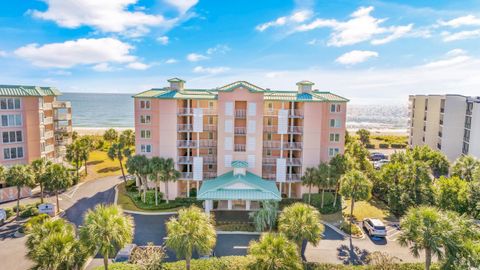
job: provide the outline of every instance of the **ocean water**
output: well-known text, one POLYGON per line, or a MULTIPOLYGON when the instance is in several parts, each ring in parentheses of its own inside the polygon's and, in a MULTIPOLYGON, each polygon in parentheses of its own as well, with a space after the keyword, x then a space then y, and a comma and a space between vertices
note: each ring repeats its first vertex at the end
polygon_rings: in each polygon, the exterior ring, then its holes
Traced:
MULTIPOLYGON (((71 101, 72 107, 73 127, 134 127, 134 108, 132 94, 109 94, 87 93, 65 93, 58 99, 71 101)), ((347 128, 352 129, 365 128, 372 129, 395 130, 407 130, 408 112, 407 105, 389 105, 371 104, 367 105, 349 104, 347 114, 347 128)))

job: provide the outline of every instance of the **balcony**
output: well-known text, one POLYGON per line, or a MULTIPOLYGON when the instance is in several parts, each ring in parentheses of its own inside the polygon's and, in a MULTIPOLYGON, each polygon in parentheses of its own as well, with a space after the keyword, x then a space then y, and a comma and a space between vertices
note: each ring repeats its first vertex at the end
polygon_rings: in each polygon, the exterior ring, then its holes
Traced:
POLYGON ((287 142, 285 143, 284 144, 284 149, 287 150, 298 150, 302 149, 302 145, 304 145, 300 142, 287 142))
POLYGON ((180 175, 180 179, 183 180, 192 180, 193 178, 193 173, 191 172, 181 172, 180 175))
POLYGON ((54 119, 56 121, 67 121, 72 119, 72 117, 70 113, 56 113, 54 119))
POLYGON ((291 134, 303 134, 303 127, 301 126, 289 126, 288 129, 288 133, 291 134))
POLYGON ((217 177, 217 173, 213 171, 208 171, 203 173, 203 178, 206 179, 210 179, 215 178, 217 177))
POLYGON ((237 135, 246 135, 246 127, 235 127, 234 130, 234 134, 237 135))
POLYGON ((208 156, 203 156, 202 155, 204 164, 208 165, 211 164, 215 165, 217 163, 217 159, 216 156, 212 155, 208 156))
POLYGON ((54 109, 66 109, 71 108, 71 102, 69 101, 56 101, 52 102, 52 105, 54 109))
POLYGON ((72 131, 72 127, 70 126, 55 126, 55 132, 66 133, 71 133, 72 131))
POLYGON ((286 158, 287 167, 288 166, 302 166, 302 159, 300 158, 286 158))
POLYGON ((280 141, 264 141, 264 145, 263 143, 264 148, 275 149, 280 149, 281 147, 281 145, 280 141))
POLYGON ((46 110, 52 110, 52 103, 43 103, 43 106, 42 104, 41 109, 46 110))
POLYGON ((177 111, 177 115, 182 116, 186 116, 193 115, 193 109, 191 108, 178 108, 177 111))
POLYGON ((217 115, 217 109, 213 108, 203 108, 203 114, 206 115, 217 115))
POLYGON ((265 131, 263 132, 272 133, 277 133, 277 127, 275 126, 264 126, 263 130, 265 131))
POLYGON ((44 125, 48 125, 53 123, 53 117, 45 117, 43 123, 44 125))
POLYGON ((267 108, 265 109, 264 110, 264 116, 278 116, 278 110, 276 109, 271 108, 267 108))
POLYGON ((180 148, 193 148, 197 147, 197 141, 187 140, 177 140, 177 147, 180 148))
POLYGON ((262 164, 266 166, 271 166, 276 165, 276 159, 279 157, 264 157, 262 160, 262 164))
POLYGON ((180 132, 191 132, 193 129, 193 125, 191 124, 177 124, 177 131, 180 132))
POLYGON ((263 179, 271 180, 275 180, 276 178, 276 174, 274 173, 270 173, 266 172, 268 173, 263 173, 262 176, 263 179))
POLYGON ((300 110, 289 110, 289 117, 292 118, 303 118, 303 112, 300 110))
POLYGON ((52 131, 46 131, 44 134, 44 138, 47 139, 53 138, 54 134, 55 133, 51 130, 52 131))
POLYGON ((245 152, 246 150, 246 145, 244 144, 235 144, 234 147, 234 151, 237 152, 245 152))
POLYGON ((297 174, 291 173, 293 174, 287 174, 286 177, 287 182, 295 182, 302 181, 301 176, 301 174, 297 174))
POLYGON ((184 165, 189 164, 193 164, 193 157, 191 156, 179 156, 177 162, 177 164, 181 164, 184 165))
POLYGON ((61 139, 59 139, 55 140, 55 145, 58 146, 66 146, 71 144, 72 142, 72 138, 68 137, 67 138, 61 139))
POLYGON ((216 131, 217 129, 217 125, 211 124, 207 125, 204 125, 204 131, 216 131))
POLYGON ((245 119, 246 117, 246 110, 241 109, 237 109, 236 111, 235 109, 235 118, 240 119, 245 119))
POLYGON ((54 149, 54 145, 50 144, 51 145, 46 145, 44 151, 41 153, 47 154, 52 152, 56 149, 54 149))
POLYGON ((189 140, 177 140, 177 147, 180 148, 195 148, 198 146, 201 148, 212 148, 217 146, 217 141, 215 140, 201 140, 197 141, 189 140))

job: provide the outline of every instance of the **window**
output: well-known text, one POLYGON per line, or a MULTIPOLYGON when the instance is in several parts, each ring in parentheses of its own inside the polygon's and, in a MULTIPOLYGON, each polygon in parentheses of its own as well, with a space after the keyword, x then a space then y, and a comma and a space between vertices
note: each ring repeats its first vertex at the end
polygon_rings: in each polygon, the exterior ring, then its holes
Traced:
POLYGON ((2 139, 3 143, 13 143, 22 142, 23 140, 22 131, 11 131, 7 132, 2 132, 2 139))
POLYGON ((208 107, 211 109, 215 108, 214 107, 214 102, 213 101, 209 101, 208 103, 208 107))
POLYGON ((1 98, 0 101, 0 109, 3 110, 16 110, 20 109, 21 105, 21 103, 20 98, 1 98))
POLYGON ((270 141, 272 140, 272 134, 271 133, 267 133, 267 140, 270 141))
POLYGON ((3 127, 12 126, 10 127, 18 126, 22 126, 22 116, 19 114, 11 114, 9 115, 2 115, 1 118, 1 124, 3 127))
POLYGON ((23 152, 23 147, 14 147, 10 148, 4 148, 4 159, 7 160, 20 159, 24 157, 23 152))
POLYGON ((140 103, 140 108, 143 109, 150 109, 150 100, 141 100, 140 103))
POLYGON ((267 126, 273 126, 273 120, 270 116, 268 119, 267 117, 267 126))
POLYGON ((336 133, 330 133, 329 139, 330 137, 330 142, 339 142, 340 140, 340 134, 336 133))
POLYGON ((213 140, 214 138, 213 132, 208 132, 208 139, 213 140))
POLYGON ((471 127, 471 123, 472 117, 470 116, 466 116, 465 119, 465 128, 470 129, 471 127))
POLYGON ((141 153, 151 153, 152 149, 152 146, 149 144, 145 144, 147 145, 142 144, 141 147, 141 153))
POLYGON ((268 102, 267 105, 267 107, 269 110, 273 110, 273 103, 272 102, 268 102))
POLYGON ((211 172, 214 168, 214 165, 213 164, 210 164, 209 163, 208 168, 211 172))
POLYGON ((214 149, 210 148, 208 150, 208 155, 213 155, 214 153, 213 154, 213 150, 214 149))
POLYGON ((140 135, 142 136, 139 136, 143 139, 150 139, 151 137, 151 131, 149 130, 141 130, 140 135))
POLYGON ((211 116, 209 116, 208 119, 208 124, 210 125, 214 125, 214 118, 211 116))
POLYGON ((150 124, 151 120, 151 119, 150 115, 141 115, 140 118, 140 123, 145 124, 150 124))
POLYGON ((272 157, 272 151, 269 149, 267 149, 266 152, 266 156, 270 157, 271 155, 272 157))
POLYGON ((332 157, 337 156, 335 155, 339 154, 339 148, 329 148, 329 156, 332 157))
POLYGON ((330 108, 330 112, 334 113, 342 111, 341 110, 341 105, 339 104, 331 104, 330 108))
POLYGON ((338 119, 330 119, 330 127, 336 128, 340 128, 341 126, 341 121, 338 119))

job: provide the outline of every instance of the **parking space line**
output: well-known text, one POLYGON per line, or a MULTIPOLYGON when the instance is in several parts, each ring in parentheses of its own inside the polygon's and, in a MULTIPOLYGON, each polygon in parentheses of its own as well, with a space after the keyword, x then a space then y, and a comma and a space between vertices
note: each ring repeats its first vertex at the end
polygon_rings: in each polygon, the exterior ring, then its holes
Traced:
POLYGON ((246 246, 233 246, 233 249, 248 249, 248 247, 246 246))

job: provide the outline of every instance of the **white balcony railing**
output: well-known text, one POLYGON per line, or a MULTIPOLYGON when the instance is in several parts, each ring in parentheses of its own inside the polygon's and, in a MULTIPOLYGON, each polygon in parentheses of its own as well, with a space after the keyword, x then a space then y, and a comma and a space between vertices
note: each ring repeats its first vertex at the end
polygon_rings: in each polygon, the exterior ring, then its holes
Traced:
POLYGON ((51 110, 52 108, 52 103, 43 103, 42 107, 40 107, 44 110, 51 110))
POLYGON ((203 156, 203 160, 204 164, 215 164, 217 163, 217 159, 215 155, 214 157, 213 155, 211 156, 203 156))
POLYGON ((277 109, 269 108, 265 108, 264 111, 264 116, 278 116, 278 111, 277 109))
POLYGON ((246 118, 246 110, 242 109, 238 109, 236 110, 235 111, 235 118, 243 119, 246 118))
POLYGON ((292 182, 301 181, 301 174, 288 174, 286 175, 286 179, 288 182, 292 182))
POLYGON ((177 124, 177 131, 182 132, 192 131, 193 129, 193 128, 192 124, 177 124))
POLYGON ((178 140, 177 143, 177 147, 184 148, 193 148, 197 146, 197 141, 187 140, 178 140))
POLYGON ((52 101, 53 108, 57 109, 66 108, 71 108, 71 102, 69 101, 54 101, 53 103, 52 101))
POLYGON ((180 179, 186 180, 190 180, 193 179, 193 173, 191 172, 181 172, 180 175, 180 179))
MULTIPOLYGON (((193 115, 193 112, 195 108, 191 108, 180 107, 177 111, 177 115, 193 115)), ((217 110, 214 108, 201 108, 203 113, 203 115, 217 115, 217 110)))
POLYGON ((204 171, 203 177, 204 179, 208 179, 215 178, 217 177, 217 173, 216 172, 212 172, 209 171, 205 172, 204 171))
POLYGON ((292 134, 302 134, 303 132, 303 127, 301 126, 289 126, 288 128, 288 132, 292 134))
POLYGON ((234 130, 234 134, 237 135, 245 135, 246 133, 246 128, 244 127, 235 127, 234 130))
POLYGON ((244 144, 235 144, 234 147, 234 151, 237 152, 245 152, 246 150, 246 145, 244 144))
POLYGON ((216 147, 217 143, 217 141, 215 140, 201 140, 197 141, 187 140, 178 140, 177 143, 177 147, 184 148, 195 148, 198 146, 197 145, 201 148, 211 148, 216 147))
POLYGON ((55 145, 58 146, 64 146, 68 145, 72 143, 72 138, 68 137, 68 138, 59 139, 55 140, 55 145))
POLYGON ((72 117, 70 113, 56 113, 54 116, 55 120, 60 121, 64 121, 71 120, 72 118, 72 117))
POLYGON ((44 125, 48 125, 53 123, 53 117, 45 117, 43 123, 44 125))
POLYGON ((263 165, 275 165, 276 163, 276 161, 277 157, 264 157, 262 161, 263 163, 263 165))
POLYGON ((303 118, 303 111, 299 110, 289 110, 289 117, 292 118, 303 118))
POLYGON ((264 126, 264 132, 272 133, 276 133, 277 131, 277 127, 275 126, 264 126))
POLYGON ((217 125, 213 124, 207 124, 209 125, 204 125, 204 131, 216 131, 217 129, 217 125))
POLYGON ((287 142, 285 143, 284 144, 284 149, 302 149, 302 145, 304 145, 300 142, 287 142))
POLYGON ((50 144, 51 145, 46 145, 44 150, 43 153, 46 154, 50 153, 54 151, 54 145, 50 144))
POLYGON ((300 158, 286 158, 287 164, 287 166, 301 166, 302 164, 302 159, 300 158))
POLYGON ((269 148, 280 149, 281 145, 280 141, 264 141, 264 146, 265 148, 269 148))
POLYGON ((178 159, 177 163, 180 164, 192 164, 193 162, 193 157, 191 156, 179 156, 178 159))
POLYGON ((70 126, 55 126, 55 132, 61 132, 68 133, 72 132, 72 127, 70 126))
POLYGON ((47 139, 53 138, 54 134, 55 133, 51 130, 52 131, 46 131, 44 134, 44 138, 47 139))

